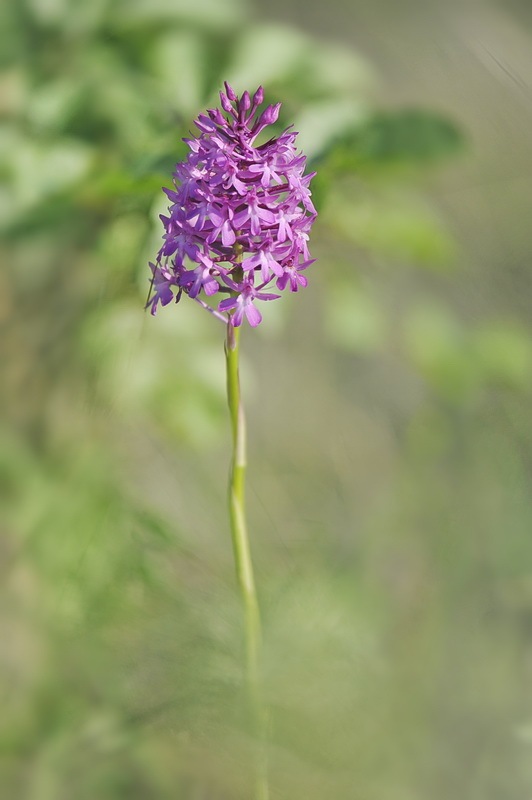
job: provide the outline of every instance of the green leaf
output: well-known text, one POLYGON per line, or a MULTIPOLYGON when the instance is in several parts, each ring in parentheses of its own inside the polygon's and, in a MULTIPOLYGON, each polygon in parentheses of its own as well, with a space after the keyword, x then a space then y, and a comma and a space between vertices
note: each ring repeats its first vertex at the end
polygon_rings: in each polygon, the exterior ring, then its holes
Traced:
POLYGON ((154 43, 152 59, 159 89, 164 93, 171 108, 175 108, 182 114, 192 118, 202 106, 205 100, 206 78, 209 50, 205 36, 189 30, 177 30, 160 37, 154 43))
MULTIPOLYGON (((360 198, 354 198, 346 193, 337 191, 329 196, 322 218, 336 231, 359 246, 384 255, 391 258, 439 268, 447 267, 452 263, 453 243, 440 220, 430 208, 418 198, 408 194, 405 190, 399 192, 392 190, 376 193, 363 184, 358 187, 360 198)), ((322 199, 323 191, 328 187, 318 180, 317 185, 318 198, 322 199)))
POLYGON ((187 0, 117 0, 113 16, 122 29, 135 25, 156 22, 191 23, 205 28, 220 29, 226 29, 239 24, 246 17, 244 0, 195 0, 191 2, 187 0))
POLYGON ((333 98, 305 104, 294 120, 294 127, 299 132, 298 141, 298 146, 311 158, 316 154, 323 151, 328 145, 333 137, 340 131, 350 127, 357 121, 363 118, 366 114, 365 106, 361 102, 357 102, 349 98, 333 98))
POLYGON ((459 129, 448 119, 434 112, 421 109, 406 109, 392 112, 379 112, 341 137, 321 154, 320 158, 337 171, 344 170, 354 171, 364 166, 374 166, 398 164, 415 165, 435 161, 460 152, 464 146, 465 140, 459 129))
POLYGON ((300 64, 305 60, 311 40, 302 32, 281 24, 263 24, 248 28, 235 44, 231 61, 228 68, 227 78, 237 92, 247 88, 251 92, 260 84, 264 85, 283 80, 295 72, 300 64))
POLYGON ((110 0, 92 0, 84 3, 77 0, 29 0, 28 4, 36 21, 43 26, 58 28, 71 34, 84 34, 91 33, 98 29, 104 18, 110 0))
MULTIPOLYGON (((318 40, 312 50, 308 50, 308 67, 306 71, 307 80, 315 93, 319 92, 323 97, 340 96, 358 103, 366 91, 372 80, 372 69, 365 59, 350 47, 343 47, 337 42, 331 45, 318 40)), ((337 127, 334 119, 329 121, 332 127, 337 127)))
MULTIPOLYGON (((145 295, 143 290, 142 300, 130 304, 124 303, 109 305, 106 312, 99 312, 89 319, 83 332, 82 346, 88 360, 96 368, 98 375, 98 390, 102 399, 120 413, 133 419, 149 414, 166 436, 195 447, 210 445, 225 429, 221 422, 225 415, 223 360, 211 337, 219 324, 194 303, 180 303, 179 307, 168 308, 154 319, 143 312, 142 305, 145 295), (180 342, 179 347, 169 355, 167 341, 180 342), (190 347, 194 347, 194 359, 189 358, 190 347)), ((146 287, 148 283, 148 270, 145 268, 146 287)))
POLYGON ((27 105, 26 114, 29 120, 39 132, 54 133, 63 130, 75 112, 79 110, 82 100, 82 86, 72 78, 61 78, 47 83, 32 92, 27 105))
POLYGON ((25 220, 29 225, 33 222, 27 213, 42 204, 48 204, 58 196, 62 196, 87 175, 94 160, 94 150, 74 139, 59 139, 50 145, 23 137, 17 133, 16 129, 4 129, 0 134, 1 143, 9 146, 9 157, 2 169, 6 174, 10 192, 9 206, 3 216, 2 227, 7 229, 25 220))

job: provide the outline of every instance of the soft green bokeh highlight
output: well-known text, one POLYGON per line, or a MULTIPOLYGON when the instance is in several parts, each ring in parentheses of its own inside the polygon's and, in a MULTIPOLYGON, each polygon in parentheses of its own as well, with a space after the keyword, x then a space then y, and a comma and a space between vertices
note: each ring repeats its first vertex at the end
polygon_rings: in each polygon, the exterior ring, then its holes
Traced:
POLYGON ((0 689, 0 796, 9 800, 248 800, 252 743, 243 703, 241 613, 235 588, 225 499, 230 434, 224 395, 223 328, 187 299, 152 319, 142 311, 148 287, 147 263, 159 247, 163 192, 195 114, 213 102, 224 78, 241 90, 265 83, 268 99, 283 101, 282 125, 293 122, 318 174, 313 186, 320 214, 313 233, 309 289, 266 306, 262 328, 244 331, 242 373, 250 433, 249 498, 250 526, 264 626, 264 682, 271 714, 271 796, 283 800, 520 800, 530 794, 532 561, 530 271, 503 242, 503 226, 524 242, 529 219, 523 191, 495 222, 479 200, 471 213, 484 215, 484 228, 501 226, 500 252, 483 252, 460 224, 456 189, 478 143, 436 95, 422 107, 378 102, 379 64, 346 44, 313 35, 242 1, 9 0, 2 8, 0 111, 2 254, 0 321, 2 325, 0 460, 0 689))

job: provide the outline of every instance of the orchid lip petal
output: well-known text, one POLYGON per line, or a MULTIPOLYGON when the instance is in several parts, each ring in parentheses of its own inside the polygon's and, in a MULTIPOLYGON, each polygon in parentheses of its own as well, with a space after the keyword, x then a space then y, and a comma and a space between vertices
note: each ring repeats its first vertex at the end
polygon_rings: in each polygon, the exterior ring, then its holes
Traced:
POLYGON ((262 316, 260 312, 257 308, 251 304, 248 304, 245 309, 246 317, 249 323, 252 327, 256 327, 262 320, 262 316))

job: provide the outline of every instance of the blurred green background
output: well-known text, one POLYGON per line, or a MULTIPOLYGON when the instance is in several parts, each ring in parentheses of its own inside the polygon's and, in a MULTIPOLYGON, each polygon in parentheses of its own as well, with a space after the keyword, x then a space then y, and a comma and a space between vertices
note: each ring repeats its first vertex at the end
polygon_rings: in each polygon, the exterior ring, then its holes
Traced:
POLYGON ((241 90, 264 83, 269 101, 283 101, 282 125, 295 121, 302 146, 320 171, 313 185, 320 214, 314 228, 309 290, 266 306, 262 328, 245 331, 243 373, 250 437, 249 516, 265 628, 264 681, 272 719, 270 754, 272 797, 281 800, 522 800, 532 794, 532 426, 531 235, 532 8, 526 0, 463 2, 300 0, 7 0, 2 6, 0 101, 2 264, 0 276, 0 503, 0 796, 6 800, 247 800, 251 739, 242 706, 241 626, 225 507, 229 441, 224 394, 223 329, 192 302, 166 308, 154 320, 142 311, 148 286, 147 262, 158 249, 163 192, 194 116, 214 100, 224 78, 241 90))

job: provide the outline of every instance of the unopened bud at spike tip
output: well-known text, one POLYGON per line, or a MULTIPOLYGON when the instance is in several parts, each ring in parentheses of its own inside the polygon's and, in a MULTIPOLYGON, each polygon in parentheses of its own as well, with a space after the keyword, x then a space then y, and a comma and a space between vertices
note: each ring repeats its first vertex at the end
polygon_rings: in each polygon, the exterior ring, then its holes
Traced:
POLYGON ((250 97, 249 92, 245 91, 241 97, 239 105, 239 109, 244 112, 249 110, 251 106, 251 101, 250 97))
POLYGON ((220 99, 221 105, 224 111, 228 113, 232 113, 233 109, 231 102, 227 96, 224 92, 220 91, 219 96, 220 94, 220 99))
POLYGON ((233 102, 237 100, 237 96, 233 89, 228 82, 224 82, 224 84, 226 91, 228 99, 233 102))

